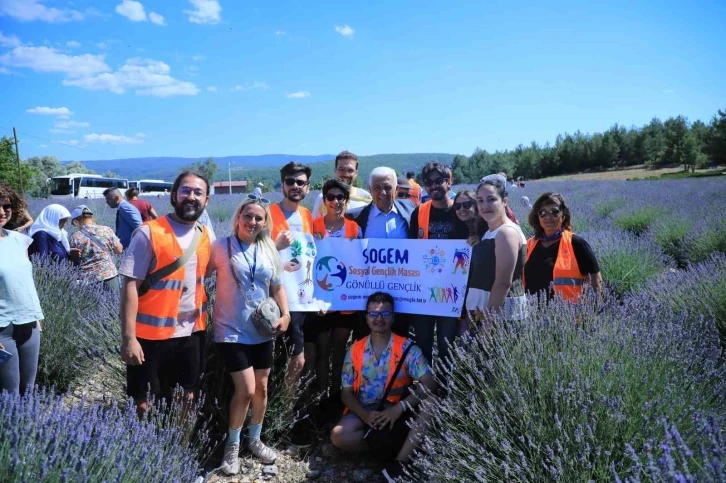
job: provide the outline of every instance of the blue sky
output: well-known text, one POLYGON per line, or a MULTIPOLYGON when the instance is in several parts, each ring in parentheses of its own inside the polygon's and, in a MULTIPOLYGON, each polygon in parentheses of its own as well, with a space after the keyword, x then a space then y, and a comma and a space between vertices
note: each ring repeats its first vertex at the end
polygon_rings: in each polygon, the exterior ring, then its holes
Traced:
POLYGON ((15 125, 20 133, 22 157, 50 154, 64 160, 156 156, 192 157, 276 153, 307 154, 335 153, 345 149, 361 154, 417 152, 471 153, 477 146, 489 150, 513 148, 520 143, 553 141, 558 133, 603 131, 614 123, 640 126, 654 117, 684 116, 707 121, 726 104, 726 2, 719 0, 695 2, 614 0, 591 6, 579 1, 517 2, 490 1, 460 2, 401 1, 389 2, 252 2, 243 0, 105 1, 73 0, 0 0, 0 135, 15 125))

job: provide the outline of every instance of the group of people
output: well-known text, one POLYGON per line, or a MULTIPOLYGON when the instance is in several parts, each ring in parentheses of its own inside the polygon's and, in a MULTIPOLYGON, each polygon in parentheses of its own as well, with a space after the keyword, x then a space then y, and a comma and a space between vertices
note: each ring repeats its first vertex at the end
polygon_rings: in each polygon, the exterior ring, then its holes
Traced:
MULTIPOLYGON (((216 272, 216 295, 212 317, 213 342, 233 381, 234 390, 229 409, 229 427, 221 469, 228 474, 238 473, 241 443, 265 464, 274 462, 277 454, 260 439, 267 403, 268 385, 277 347, 284 347, 287 354, 286 388, 295 388, 303 373, 316 373, 319 389, 343 404, 346 410, 331 432, 332 443, 345 451, 362 451, 374 445, 371 432, 395 427, 397 421, 426 418, 416 408, 436 387, 433 375, 437 363, 447 359, 451 342, 471 324, 491 324, 493 313, 500 312, 506 320, 523 320, 527 313, 527 294, 536 294, 548 300, 556 295, 576 304, 587 285, 599 290, 602 281, 597 260, 587 241, 572 233, 570 211, 561 194, 543 193, 533 204, 527 219, 535 234, 527 241, 510 207, 506 178, 500 174, 483 177, 476 190, 451 191, 453 181, 450 167, 434 161, 424 164, 419 178, 426 191, 425 198, 413 172, 399 178, 393 169, 378 166, 369 174, 367 190, 353 186, 358 174, 358 157, 345 150, 335 158, 334 177, 326 181, 311 211, 301 205, 310 190, 311 167, 291 161, 280 170, 283 200, 272 204, 258 191, 245 197, 233 214, 230 237, 218 238, 201 220, 210 199, 208 180, 200 173, 186 170, 175 179, 170 195, 171 213, 159 216, 128 192, 126 201, 115 188, 103 193, 109 206, 117 209, 116 230, 96 224, 93 212, 82 204, 71 212, 59 205, 48 205, 31 225, 27 236, 4 227, 28 214, 21 196, 4 184, 0 185, 0 290, 0 347, 12 355, 0 369, 1 388, 20 392, 35 379, 42 312, 34 286, 29 254, 83 260, 91 266, 96 279, 112 291, 120 281, 122 339, 121 356, 127 366, 127 394, 135 400, 139 414, 148 410, 147 393, 161 394, 178 385, 193 398, 203 368, 208 301, 204 281, 216 272), (278 254, 293 243, 293 232, 306 232, 317 238, 461 239, 472 245, 471 269, 462 317, 396 314, 392 295, 380 291, 369 296, 365 312, 291 312, 281 277, 286 268, 278 254), (275 308, 270 331, 261 330, 255 319, 270 304, 275 308), (64 226, 68 220, 79 230, 68 239, 64 226), (124 253, 117 272, 112 253, 124 253), (251 406, 251 413, 244 439, 241 432, 251 406), (435 342, 439 359, 433 361, 435 342)), ((399 477, 426 425, 417 425, 415 431, 400 440, 383 472, 389 482, 399 477)))

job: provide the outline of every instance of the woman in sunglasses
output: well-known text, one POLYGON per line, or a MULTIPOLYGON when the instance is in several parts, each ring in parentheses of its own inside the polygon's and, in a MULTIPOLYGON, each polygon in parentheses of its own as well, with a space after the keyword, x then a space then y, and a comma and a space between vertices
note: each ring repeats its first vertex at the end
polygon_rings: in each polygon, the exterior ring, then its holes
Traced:
POLYGON ((476 226, 479 215, 476 200, 476 193, 472 190, 463 190, 456 194, 454 201, 453 208, 456 214, 457 219, 469 228, 469 236, 466 242, 472 245, 476 245, 479 241, 480 237, 477 236, 477 230, 476 226))
MULTIPOLYGON (((332 381, 330 387, 330 401, 340 400, 341 376, 347 343, 358 319, 356 312, 346 311, 344 312, 330 312, 324 315, 309 315, 306 321, 306 337, 312 340, 305 340, 306 348, 311 358, 310 363, 314 362, 319 389, 323 392, 327 391, 329 382, 328 375, 329 362, 332 351, 332 381), (332 347, 330 339, 332 335, 332 347)), ((322 193, 326 211, 326 215, 316 218, 313 222, 313 233, 316 238, 321 239, 327 237, 346 238, 351 239, 362 238, 361 227, 355 222, 344 217, 350 196, 350 185, 338 177, 326 181, 323 186, 322 193)), ((336 277, 337 270, 333 269, 329 277, 330 283, 336 283, 340 279, 336 277)))
POLYGON ((527 293, 539 295, 545 293, 548 301, 557 294, 567 301, 577 302, 581 296, 585 283, 590 284, 597 292, 601 288, 602 278, 597 258, 587 242, 572 232, 570 211, 561 195, 548 192, 541 195, 535 202, 529 214, 528 221, 534 231, 534 236, 527 241, 527 252, 524 270, 524 282, 527 293))

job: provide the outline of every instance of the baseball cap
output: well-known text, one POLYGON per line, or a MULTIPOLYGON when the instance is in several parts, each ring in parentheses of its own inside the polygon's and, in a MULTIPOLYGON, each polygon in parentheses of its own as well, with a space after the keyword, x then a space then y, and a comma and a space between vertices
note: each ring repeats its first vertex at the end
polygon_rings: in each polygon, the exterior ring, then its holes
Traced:
POLYGON ((76 207, 71 211, 71 220, 73 220, 86 214, 94 215, 93 214, 93 212, 85 205, 80 205, 76 207))
POLYGON ((398 176, 397 179, 397 186, 403 188, 411 189, 412 187, 409 182, 407 178, 403 176, 398 176))
POLYGON ((257 186, 262 187, 264 187, 264 184, 261 182, 260 181, 257 185, 257 186))

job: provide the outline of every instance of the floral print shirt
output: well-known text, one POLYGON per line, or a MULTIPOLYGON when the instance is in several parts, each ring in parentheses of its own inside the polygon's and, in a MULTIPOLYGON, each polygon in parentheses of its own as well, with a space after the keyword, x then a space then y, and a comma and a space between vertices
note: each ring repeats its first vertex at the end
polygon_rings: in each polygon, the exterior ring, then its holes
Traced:
POLYGON ((110 253, 119 242, 119 238, 115 234, 111 228, 94 224, 88 224, 83 226, 83 230, 89 233, 95 237, 103 244, 103 248, 93 241, 79 230, 71 236, 69 243, 71 248, 77 248, 81 250, 80 261, 80 265, 81 269, 94 276, 99 282, 114 277, 118 274, 114 259, 110 253))
MULTIPOLYGON (((358 400, 360 404, 365 405, 378 403, 384 395, 392 351, 393 336, 391 336, 388 346, 381 355, 380 359, 377 359, 371 345, 369 337, 366 343, 364 351, 362 370, 362 378, 358 400)), ((431 370, 419 347, 414 345, 408 353, 401 369, 396 377, 401 378, 407 374, 414 380, 418 380, 431 370)), ((348 350, 344 363, 342 373, 342 388, 352 387, 355 379, 355 375, 352 360, 352 351, 348 350)), ((404 343, 403 351, 414 342, 408 340, 404 343)))

